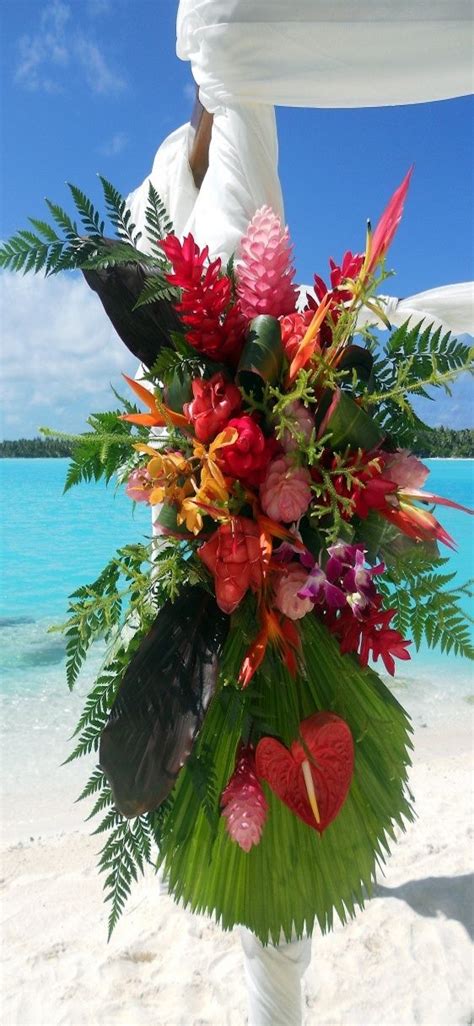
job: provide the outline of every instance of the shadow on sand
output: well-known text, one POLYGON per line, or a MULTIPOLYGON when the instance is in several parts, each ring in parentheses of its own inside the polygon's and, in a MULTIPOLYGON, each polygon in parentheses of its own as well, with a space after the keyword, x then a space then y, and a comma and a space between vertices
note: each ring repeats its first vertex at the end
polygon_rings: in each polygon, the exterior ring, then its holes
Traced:
POLYGON ((451 877, 430 877, 416 881, 412 881, 395 888, 391 888, 378 885, 374 888, 374 898, 394 898, 405 902, 412 907, 414 911, 423 916, 436 918, 440 913, 450 919, 458 920, 465 928, 472 940, 474 933, 474 904, 473 900, 474 886, 474 873, 451 877))

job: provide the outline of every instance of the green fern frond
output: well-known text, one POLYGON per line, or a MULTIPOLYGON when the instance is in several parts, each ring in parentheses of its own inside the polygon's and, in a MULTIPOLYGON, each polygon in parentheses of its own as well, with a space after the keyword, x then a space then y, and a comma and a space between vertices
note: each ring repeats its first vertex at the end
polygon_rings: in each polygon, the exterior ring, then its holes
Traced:
POLYGON ((108 783, 101 768, 98 766, 92 772, 86 784, 76 800, 78 802, 93 796, 98 792, 108 788, 108 783))
POLYGON ((147 277, 143 288, 138 299, 135 304, 134 309, 153 303, 159 300, 162 301, 176 302, 178 294, 176 287, 168 283, 165 278, 157 274, 147 277))
POLYGON ((154 186, 149 181, 148 200, 145 212, 145 227, 148 239, 153 252, 164 261, 164 252, 158 244, 161 239, 173 232, 173 224, 169 217, 164 204, 154 186))
MULTIPOLYGON (((110 807, 114 802, 112 792, 109 787, 104 787, 102 791, 99 795, 90 813, 86 818, 87 822, 110 807)), ((98 833, 97 829, 94 833, 98 833)))
POLYGON ((424 328, 423 321, 411 327, 409 319, 391 335, 374 364, 373 373, 377 385, 374 391, 366 390, 361 397, 362 404, 380 425, 402 445, 411 444, 429 429, 416 417, 411 404, 411 396, 430 398, 430 389, 441 388, 449 392, 450 384, 463 371, 473 372, 473 350, 464 343, 453 337, 450 332, 442 333, 441 328, 434 330, 432 324, 424 328))
POLYGON ((114 186, 104 177, 99 175, 103 190, 106 207, 109 218, 117 233, 119 239, 129 241, 134 248, 136 246, 141 237, 141 232, 136 232, 136 226, 132 221, 131 211, 127 208, 125 200, 114 186))
POLYGON ((455 573, 439 571, 449 562, 446 558, 434 557, 421 545, 413 545, 405 555, 394 559, 387 567, 378 587, 384 598, 384 607, 396 609, 394 625, 405 637, 412 637, 417 651, 424 639, 430 648, 439 646, 442 651, 474 660, 474 650, 470 627, 471 620, 462 607, 462 602, 473 597, 472 581, 450 590, 449 586, 455 578, 455 573))
POLYGON ((126 902, 130 894, 132 885, 144 871, 147 864, 154 865, 152 854, 152 845, 159 846, 161 839, 163 826, 172 804, 172 800, 168 799, 156 811, 129 821, 117 813, 106 816, 99 828, 100 832, 111 828, 111 833, 100 853, 99 864, 99 872, 107 874, 104 885, 105 901, 111 904, 108 926, 108 935, 109 939, 123 911, 126 902))
MULTIPOLYGON (((92 414, 88 419, 88 423, 93 430, 76 437, 71 459, 66 476, 64 492, 84 481, 104 479, 107 484, 122 466, 133 454, 133 444, 139 440, 140 432, 136 432, 133 425, 121 419, 121 410, 92 414)), ((127 404, 127 412, 137 412, 137 407, 127 404)), ((141 432, 143 438, 147 441, 147 432, 141 432)))
POLYGON ((81 270, 101 270, 112 267, 118 266, 125 263, 133 263, 141 265, 146 265, 152 261, 149 257, 138 250, 131 244, 125 241, 113 241, 107 240, 103 245, 97 243, 95 248, 91 251, 90 255, 83 257, 79 265, 81 270))
POLYGON ((93 238, 97 237, 102 238, 104 235, 105 223, 101 220, 100 215, 86 195, 75 185, 68 183, 75 205, 87 234, 93 238))

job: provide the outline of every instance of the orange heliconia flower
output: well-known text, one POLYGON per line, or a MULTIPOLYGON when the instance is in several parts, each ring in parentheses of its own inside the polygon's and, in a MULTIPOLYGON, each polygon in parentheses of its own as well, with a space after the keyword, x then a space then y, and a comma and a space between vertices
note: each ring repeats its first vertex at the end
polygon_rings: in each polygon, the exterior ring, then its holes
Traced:
POLYGON ((331 297, 329 293, 321 302, 316 311, 303 337, 298 345, 296 352, 291 362, 286 381, 286 386, 290 385, 295 379, 300 369, 304 368, 309 362, 317 349, 320 350, 318 341, 321 327, 331 306, 331 297))
POLYGON ((243 688, 247 687, 255 673, 262 663, 267 649, 268 644, 276 644, 280 650, 283 660, 292 676, 296 676, 297 668, 297 654, 300 647, 300 636, 295 623, 275 610, 263 605, 260 611, 260 618, 261 628, 245 657, 240 671, 238 681, 243 688))
POLYGON ((133 379, 125 375, 123 375, 130 387, 150 411, 150 413, 132 414, 123 414, 120 419, 135 424, 143 426, 161 426, 163 427, 171 425, 189 430, 189 423, 184 415, 177 413, 161 403, 158 403, 153 393, 133 379))

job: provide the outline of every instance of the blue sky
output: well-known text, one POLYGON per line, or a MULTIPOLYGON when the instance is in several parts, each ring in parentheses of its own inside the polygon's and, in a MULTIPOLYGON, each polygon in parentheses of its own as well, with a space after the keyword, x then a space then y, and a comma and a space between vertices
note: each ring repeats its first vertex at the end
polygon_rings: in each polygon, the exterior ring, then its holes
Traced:
MULTIPOLYGON (((27 216, 44 216, 43 196, 69 207, 66 180, 76 183, 95 201, 101 201, 95 173, 101 172, 125 194, 145 178, 161 139, 190 116, 193 90, 189 66, 175 58, 176 0, 3 0, 1 17, 3 43, 1 92, 3 106, 1 238, 26 225, 27 216)), ((288 220, 295 245, 298 279, 310 282, 314 271, 325 276, 328 256, 340 257, 345 248, 362 249, 366 217, 375 221, 385 202, 412 162, 416 167, 404 219, 391 252, 390 264, 398 270, 389 291, 401 296, 472 277, 472 101, 468 97, 439 103, 353 111, 279 109, 280 168, 288 220)), ((4 414, 3 437, 32 436, 43 423, 65 430, 82 430, 88 411, 109 406, 108 382, 119 383, 121 370, 131 372, 134 363, 109 326, 97 300, 78 277, 71 275, 56 279, 22 278, 6 274, 2 276, 4 414)), ((460 382, 453 399, 438 398, 425 414, 429 422, 463 426, 473 423, 467 382, 460 382)))

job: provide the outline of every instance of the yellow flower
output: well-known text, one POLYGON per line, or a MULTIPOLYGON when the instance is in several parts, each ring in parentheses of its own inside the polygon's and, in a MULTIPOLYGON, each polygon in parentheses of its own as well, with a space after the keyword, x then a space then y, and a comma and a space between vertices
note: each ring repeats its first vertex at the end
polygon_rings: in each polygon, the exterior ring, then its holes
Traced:
POLYGON ((186 479, 182 485, 175 482, 165 483, 157 486, 151 490, 149 499, 151 506, 165 502, 181 504, 184 499, 193 492, 191 482, 186 479))
POLYGON ((225 492, 228 497, 224 476, 216 462, 219 450, 220 449, 235 442, 238 436, 238 434, 235 428, 227 428, 218 434, 207 450, 203 444, 198 442, 194 443, 194 456, 201 461, 203 469, 202 474, 206 473, 208 477, 212 477, 225 492))
POLYGON ((215 520, 226 520, 229 514, 226 508, 222 509, 215 505, 216 502, 224 504, 228 502, 229 495, 224 481, 223 485, 210 474, 209 470, 204 466, 201 477, 201 484, 194 496, 185 498, 177 517, 178 523, 186 523, 187 530, 197 535, 203 528, 203 513, 209 515, 215 520))
POLYGON ((171 481, 181 476, 188 476, 191 472, 191 467, 189 463, 182 454, 178 453, 157 453, 149 462, 147 468, 147 472, 152 479, 171 481))

